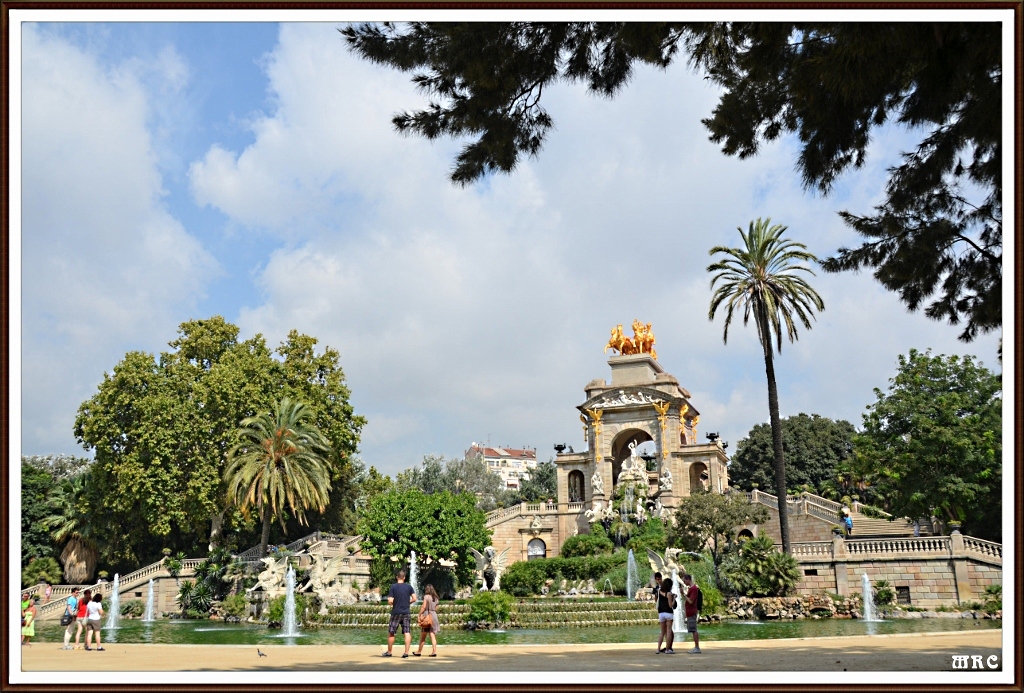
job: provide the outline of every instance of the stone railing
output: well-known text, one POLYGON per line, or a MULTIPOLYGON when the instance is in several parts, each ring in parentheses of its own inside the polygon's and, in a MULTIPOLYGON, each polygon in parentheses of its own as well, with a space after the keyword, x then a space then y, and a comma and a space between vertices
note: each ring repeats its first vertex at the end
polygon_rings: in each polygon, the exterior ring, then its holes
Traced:
POLYGON ((974 553, 993 558, 998 558, 1001 564, 1002 556, 1002 549, 1001 544, 963 535, 963 542, 965 551, 974 553))
POLYGON ((522 511, 522 505, 517 505, 506 508, 499 508, 489 512, 486 516, 486 524, 489 526, 496 523, 511 517, 520 515, 522 511))
POLYGON ((804 512, 809 515, 834 524, 839 524, 840 518, 838 512, 820 506, 812 502, 805 498, 803 505, 804 512))
POLYGON ((917 538, 907 538, 850 540, 844 541, 847 554, 851 556, 877 556, 917 554, 926 553, 951 553, 950 537, 921 537, 917 538))
MULTIPOLYGON (((333 538, 338 535, 329 535, 318 531, 300 538, 286 545, 285 549, 289 551, 294 551, 304 546, 307 541, 315 542, 323 538, 333 538)), ((247 563, 258 561, 261 557, 259 544, 238 554, 234 557, 236 561, 247 563)))
POLYGON ((578 512, 583 511, 585 504, 582 502, 572 502, 568 504, 568 510, 571 512, 578 512))
MULTIPOLYGON (((791 554, 796 560, 816 558, 831 558, 833 555, 833 543, 829 541, 823 542, 804 542, 791 544, 791 554)), ((776 545, 776 548, 781 551, 781 545, 776 545)))

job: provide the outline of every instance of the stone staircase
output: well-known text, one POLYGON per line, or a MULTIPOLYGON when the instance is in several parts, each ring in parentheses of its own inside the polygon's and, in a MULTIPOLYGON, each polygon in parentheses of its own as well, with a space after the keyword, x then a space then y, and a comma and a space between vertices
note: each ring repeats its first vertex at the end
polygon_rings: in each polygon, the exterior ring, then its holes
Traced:
MULTIPOLYGON (((855 501, 850 507, 850 513, 853 523, 853 537, 859 538, 878 537, 914 537, 914 522, 905 518, 894 518, 889 514, 879 510, 874 511, 884 517, 873 517, 865 514, 865 505, 855 501)), ((843 504, 807 492, 787 497, 787 506, 790 515, 806 515, 827 522, 831 525, 842 525, 840 514, 843 504)), ((778 498, 774 495, 755 490, 744 494, 751 502, 759 503, 773 509, 778 509, 778 498)), ((920 536, 932 536, 932 529, 929 521, 920 521, 919 526, 920 536)))

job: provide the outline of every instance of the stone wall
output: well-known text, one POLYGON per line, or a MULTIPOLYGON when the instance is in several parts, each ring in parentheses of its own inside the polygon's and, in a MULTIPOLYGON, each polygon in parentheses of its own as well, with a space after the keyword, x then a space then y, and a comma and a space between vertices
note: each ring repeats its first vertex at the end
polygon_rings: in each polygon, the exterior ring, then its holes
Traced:
MULTIPOLYGON (((799 543, 825 541, 831 541, 832 537, 831 528, 832 524, 810 515, 797 514, 789 513, 790 543, 799 543)), ((751 525, 747 527, 755 536, 762 529, 773 538, 776 543, 782 542, 778 515, 778 511, 773 508, 766 508, 769 513, 769 519, 764 525, 751 525)))

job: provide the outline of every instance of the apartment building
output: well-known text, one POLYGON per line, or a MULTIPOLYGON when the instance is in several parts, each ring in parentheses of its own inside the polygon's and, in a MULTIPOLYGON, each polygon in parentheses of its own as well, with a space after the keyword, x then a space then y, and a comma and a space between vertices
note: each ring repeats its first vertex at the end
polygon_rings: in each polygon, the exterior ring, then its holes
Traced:
POLYGON ((504 480, 507 489, 518 489, 521 482, 530 478, 531 470, 535 469, 537 464, 536 449, 525 448, 519 449, 504 447, 494 447, 474 442, 464 455, 468 459, 474 458, 481 459, 486 463, 489 470, 499 475, 504 480))

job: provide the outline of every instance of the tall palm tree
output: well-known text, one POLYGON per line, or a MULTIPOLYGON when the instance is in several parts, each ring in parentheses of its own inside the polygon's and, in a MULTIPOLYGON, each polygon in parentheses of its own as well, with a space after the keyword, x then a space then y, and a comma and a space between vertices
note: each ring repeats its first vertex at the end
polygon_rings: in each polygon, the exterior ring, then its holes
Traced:
POLYGON ((735 309, 742 307, 744 326, 753 317, 764 354, 775 463, 775 485, 777 493, 781 538, 784 552, 790 553, 785 465, 776 380, 773 362, 773 338, 781 354, 783 323, 791 343, 797 338, 796 318, 809 330, 814 310, 822 311, 825 305, 820 297, 797 272, 815 273, 808 267, 798 263, 818 260, 803 244, 781 238, 787 227, 779 225, 770 226, 771 219, 758 219, 750 223, 748 233, 738 228, 744 244, 743 248, 714 247, 709 251, 712 256, 722 252, 726 257, 708 267, 707 271, 717 273, 712 277, 711 288, 721 282, 711 298, 709 320, 713 320, 718 307, 725 303, 726 310, 723 340, 727 344, 728 331, 735 309))
POLYGON ((54 513, 42 520, 56 542, 65 544, 60 557, 63 568, 64 579, 69 584, 84 584, 90 581, 96 569, 99 551, 94 538, 88 515, 83 508, 82 501, 85 490, 86 474, 82 473, 65 480, 55 488, 49 504, 54 513))
POLYGON ((259 555, 265 555, 269 538, 271 519, 277 516, 284 530, 284 512, 286 508, 304 525, 305 511, 313 507, 322 513, 329 501, 331 468, 326 458, 330 455, 330 443, 310 421, 313 414, 304 404, 285 398, 279 402, 275 412, 266 412, 243 420, 237 435, 237 445, 229 452, 229 464, 225 471, 228 500, 244 509, 255 507, 260 511, 263 523, 259 555))

